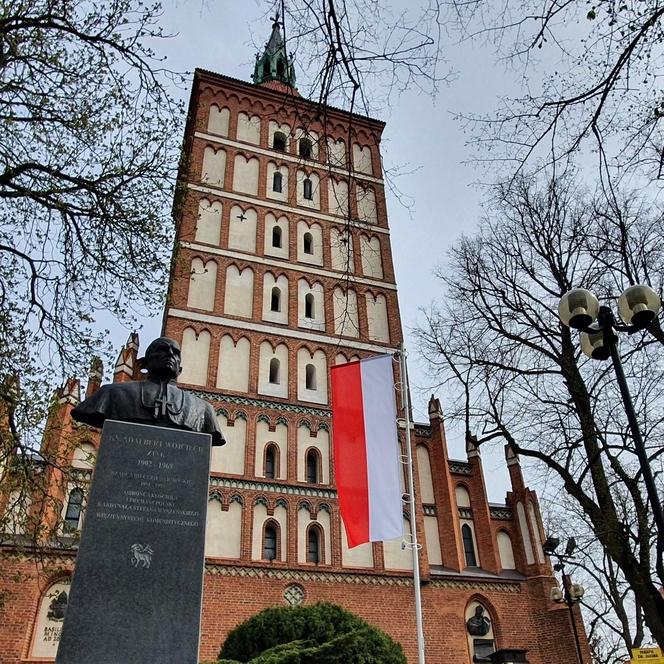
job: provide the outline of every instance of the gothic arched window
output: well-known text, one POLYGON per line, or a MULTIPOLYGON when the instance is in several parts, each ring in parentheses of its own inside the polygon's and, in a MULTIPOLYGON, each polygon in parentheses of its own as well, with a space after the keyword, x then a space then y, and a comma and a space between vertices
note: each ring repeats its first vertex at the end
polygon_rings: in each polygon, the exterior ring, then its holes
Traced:
POLYGON ((82 510, 84 493, 80 488, 75 488, 70 493, 64 520, 64 526, 65 530, 70 532, 78 529, 82 510))
POLYGON ((313 254, 313 235, 309 232, 305 232, 303 236, 303 253, 311 255, 313 254))
POLYGON ((267 479, 274 479, 276 476, 276 461, 277 457, 275 445, 267 445, 265 453, 265 463, 264 474, 267 479))
POLYGON ((277 74, 279 77, 283 77, 285 68, 284 65, 283 59, 279 58, 277 61, 277 74))
POLYGON ((282 152, 286 152, 287 138, 285 134, 281 132, 275 132, 273 139, 273 149, 282 152))
POLYGON ((276 384, 280 384, 280 364, 278 358, 273 358, 270 360, 269 371, 269 383, 276 384))
POLYGON ((313 200, 313 187, 311 178, 306 178, 303 182, 303 198, 307 200, 313 200))
POLYGON ((278 287, 274 286, 272 289, 271 293, 270 310, 274 312, 281 312, 281 291, 278 287))
POLYGON ((307 364, 305 368, 305 386, 307 390, 316 390, 316 367, 312 364, 307 364))
POLYGON ((270 61, 266 60, 263 65, 263 76, 268 78, 271 74, 270 61))
POLYGON ((314 298, 313 294, 309 293, 305 295, 305 307, 304 318, 315 318, 315 313, 314 298))
POLYGON ((312 155, 312 141, 308 138, 301 138, 299 142, 298 150, 299 152, 299 156, 303 158, 310 159, 312 155))
POLYGON ((265 525, 263 537, 263 559, 268 560, 275 560, 277 557, 277 527, 273 522, 269 522, 265 525))
POLYGON ((272 230, 272 247, 277 248, 282 248, 282 230, 280 226, 275 225, 272 230))
POLYGON ((319 482, 319 463, 320 457, 318 451, 314 449, 310 449, 307 453, 306 458, 306 482, 314 484, 319 482))
POLYGON ((463 524, 461 529, 466 563, 466 567, 477 567, 477 562, 472 532, 471 527, 467 524, 463 524))
POLYGON ((281 172, 275 171, 273 175, 273 184, 272 188, 274 192, 281 193, 282 191, 283 177, 281 172))
POLYGON ((307 535, 307 562, 319 564, 320 562, 321 537, 319 528, 316 526, 310 526, 307 535))

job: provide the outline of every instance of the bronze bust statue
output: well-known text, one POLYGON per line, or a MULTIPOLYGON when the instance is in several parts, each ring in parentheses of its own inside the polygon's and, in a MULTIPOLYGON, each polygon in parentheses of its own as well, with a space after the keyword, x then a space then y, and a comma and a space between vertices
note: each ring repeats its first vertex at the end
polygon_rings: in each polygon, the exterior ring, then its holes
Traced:
POLYGON ((218 425, 214 411, 210 404, 177 386, 175 380, 181 372, 181 353, 179 345, 172 338, 160 337, 151 342, 146 350, 143 365, 148 371, 146 380, 107 384, 81 403, 71 412, 75 420, 100 429, 106 419, 110 419, 212 434, 212 446, 220 446, 226 442, 218 425))
POLYGON ((466 624, 468 633, 472 636, 485 636, 489 633, 491 626, 489 618, 484 615, 484 607, 479 605, 475 607, 474 615, 469 618, 466 624))

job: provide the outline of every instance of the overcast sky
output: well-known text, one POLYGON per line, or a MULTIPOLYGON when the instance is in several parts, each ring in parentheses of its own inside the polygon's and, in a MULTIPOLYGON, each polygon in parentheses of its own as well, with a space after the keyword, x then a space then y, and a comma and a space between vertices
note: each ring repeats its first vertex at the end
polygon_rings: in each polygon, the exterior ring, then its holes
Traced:
MULTIPOLYGON (((388 212, 401 313, 409 359, 411 386, 416 421, 428 421, 426 405, 430 391, 428 381, 420 365, 410 330, 418 321, 418 310, 442 296, 441 285, 433 276, 434 267, 445 263, 446 251, 461 233, 473 231, 480 214, 481 192, 472 184, 482 176, 472 165, 464 164, 473 156, 461 126, 453 118, 454 113, 466 111, 490 111, 500 95, 517 91, 511 75, 492 65, 493 57, 489 50, 470 49, 467 44, 460 48, 451 41, 446 46, 449 67, 458 73, 453 83, 441 86, 437 99, 410 91, 392 98, 391 108, 378 114, 387 124, 381 149, 386 169, 400 167, 404 173, 395 182, 412 205, 407 209, 388 192, 388 212)), ((270 4, 261 0, 201 2, 197 0, 164 0, 165 12, 162 23, 166 31, 175 34, 173 38, 158 45, 159 51, 167 56, 167 65, 173 70, 191 72, 197 67, 250 81, 256 49, 252 43, 265 43, 272 25, 263 17, 270 4)), ((501 447, 482 451, 490 499, 501 502, 509 485, 501 447)), ((462 432, 448 428, 451 456, 465 459, 462 432)), ((160 320, 158 316, 146 322, 141 332, 143 342, 159 334, 160 320)), ((125 341, 126 331, 117 331, 117 348, 125 341)), ((296 58, 296 71, 299 81, 306 78, 296 58)), ((439 390, 438 394, 445 410, 445 394, 439 390)), ((178 93, 186 100, 189 89, 178 93)))

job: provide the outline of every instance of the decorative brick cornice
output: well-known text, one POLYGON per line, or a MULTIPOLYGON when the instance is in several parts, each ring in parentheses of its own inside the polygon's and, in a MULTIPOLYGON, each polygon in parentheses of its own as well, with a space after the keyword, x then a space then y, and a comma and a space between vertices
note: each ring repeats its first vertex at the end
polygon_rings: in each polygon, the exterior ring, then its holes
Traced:
POLYGON ((213 403, 227 403, 238 404, 247 406, 288 412, 296 414, 303 414, 321 417, 331 417, 331 411, 311 407, 294 405, 291 403, 282 403, 231 395, 226 395, 218 393, 199 390, 187 390, 190 392, 213 403))
POLYGON ((214 476, 210 478, 210 488, 219 487, 253 491, 262 491, 283 494, 333 499, 337 499, 337 491, 332 489, 284 484, 257 480, 247 480, 238 478, 218 477, 214 476))
POLYGON ((488 592, 521 593, 521 584, 512 582, 472 581, 470 580, 432 579, 430 583, 430 587, 460 590, 468 590, 488 592))
POLYGON ((272 569, 257 567, 246 567, 206 564, 206 574, 245 578, 261 578, 288 581, 314 581, 328 583, 340 583, 354 585, 412 586, 412 578, 400 576, 376 575, 349 573, 298 570, 290 569, 272 569))
POLYGON ((513 516, 512 509, 506 506, 505 507, 499 506, 490 506, 490 512, 491 518, 501 520, 512 520, 513 516))
POLYGON ((451 472, 457 474, 466 475, 468 476, 472 474, 471 468, 469 464, 465 462, 461 461, 453 460, 448 460, 448 466, 451 472))
MULTIPOLYGON (((373 585, 399 587, 412 587, 413 583, 412 577, 395 575, 369 574, 360 574, 352 572, 327 572, 318 570, 312 571, 304 570, 222 565, 206 563, 205 570, 207 575, 241 578, 258 579, 267 579, 283 581, 317 582, 353 585, 373 585)), ((516 593, 521 593, 521 584, 513 582, 500 582, 464 579, 431 579, 430 587, 469 591, 516 593)))

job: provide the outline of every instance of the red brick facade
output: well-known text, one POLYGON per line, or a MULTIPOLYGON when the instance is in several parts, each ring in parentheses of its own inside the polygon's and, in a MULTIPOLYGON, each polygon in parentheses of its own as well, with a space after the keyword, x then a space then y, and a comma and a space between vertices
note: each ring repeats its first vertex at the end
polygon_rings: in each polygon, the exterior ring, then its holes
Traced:
MULTIPOLYGON (((305 604, 321 600, 338 603, 386 631, 402 644, 410 662, 417 661, 412 570, 387 565, 383 544, 371 545, 372 565, 361 567, 345 564, 334 476, 334 443, 320 444, 322 467, 315 483, 303 481, 300 429, 307 429, 310 442, 327 437, 331 427, 329 397, 298 398, 304 384, 298 350, 322 351, 328 369, 343 355, 347 359, 398 350, 402 337, 379 153, 383 123, 329 108, 321 110, 279 84, 256 86, 204 71, 195 72, 175 214, 178 242, 163 325, 164 334, 183 342, 183 364, 195 361, 184 346, 185 329, 208 333, 207 375, 187 386, 208 399, 224 418, 229 442, 240 419, 245 427, 243 473, 212 467, 211 494, 220 504, 220 514, 228 514, 232 503, 240 504, 239 556, 207 557, 200 660, 214 660, 229 630, 266 606, 285 604, 288 593, 302 594, 305 604), (222 336, 249 340, 248 390, 217 389, 222 336), (226 271, 230 265, 253 270, 252 316, 225 312, 226 271), (266 365, 260 361, 260 346, 265 341, 288 348, 286 397, 273 396, 264 389, 266 365), (265 478, 264 459, 257 454, 257 429, 264 424, 270 433, 286 426, 285 471, 265 478), (188 306, 193 258, 216 262, 213 304, 204 310, 188 306), (335 334, 333 291, 337 285, 357 292, 359 337, 335 334), (270 146, 269 121, 317 136, 318 159, 299 158, 294 137, 285 153, 270 146), (324 324, 316 329, 301 326, 298 280, 321 283, 324 295, 324 324), (288 278, 287 323, 266 322, 264 284, 267 273, 288 278), (274 560, 265 560, 255 514, 260 505, 268 520, 281 512, 286 544, 274 560), (257 213, 254 252, 230 247, 231 207, 257 213), (200 198, 222 204, 219 243, 212 245, 196 240, 200 198), (269 212, 289 219, 287 259, 265 253, 265 215, 269 212), (301 262, 297 224, 301 221, 321 227, 322 259, 319 264, 301 262), (365 294, 385 296, 389 341, 370 338, 365 294), (354 259, 350 274, 332 267, 331 236, 333 228, 350 231, 354 259), (328 209, 328 178, 346 179, 350 184, 350 223, 328 209), (236 192, 234 174, 235 155, 259 159, 256 193, 236 192), (320 209, 297 204, 297 169, 319 177, 320 209), (360 235, 379 238, 383 277, 365 276, 360 235), (205 147, 226 151, 223 179, 217 185, 202 181, 205 147), (302 522, 321 523, 320 562, 304 562, 302 522), (269 199, 268 163, 288 167, 288 200, 269 199), (358 183, 374 190, 377 224, 361 221, 354 193, 358 183), (239 113, 260 117, 259 141, 255 144, 237 139, 239 113), (327 165, 327 139, 344 140, 348 155, 345 167, 327 165), (207 131, 211 105, 228 110, 228 128, 221 135, 207 131), (352 144, 371 149, 371 175, 355 171, 352 144)), ((429 405, 429 422, 414 426, 415 473, 417 505, 414 517, 419 537, 426 653, 429 663, 468 664, 472 661, 466 625, 470 603, 479 601, 492 622, 494 648, 526 648, 531 664, 577 661, 568 610, 548 601, 554 580, 550 565, 541 553, 542 529, 537 497, 525 486, 516 456, 506 453, 512 484, 505 506, 488 504, 480 456, 469 440, 467 461, 449 460, 441 407, 433 397, 429 405), (473 532, 477 565, 469 565, 462 532, 473 532)), ((0 663, 54 661, 32 654, 41 598, 48 588, 71 570, 74 554, 68 546, 37 551, 6 544, 0 591, 6 591, 4 608, 0 608, 0 663)), ((72 426, 69 414, 77 398, 78 382, 69 382, 51 419, 63 426, 49 428, 44 445, 61 450, 67 467, 75 454, 71 439, 97 444, 97 436, 72 426)), ((90 472, 80 469, 52 479, 55 507, 42 513, 54 530, 67 500, 66 486, 88 482, 90 472)), ((116 363, 114 380, 138 378, 138 339, 133 335, 116 363)))

